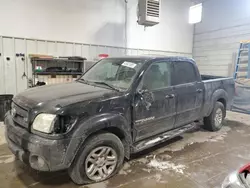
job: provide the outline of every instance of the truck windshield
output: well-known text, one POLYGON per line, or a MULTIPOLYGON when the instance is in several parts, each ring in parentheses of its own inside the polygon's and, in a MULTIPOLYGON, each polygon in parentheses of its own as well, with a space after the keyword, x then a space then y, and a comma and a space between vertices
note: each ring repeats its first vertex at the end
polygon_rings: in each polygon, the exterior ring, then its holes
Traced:
POLYGON ((145 60, 139 59, 108 59, 108 58, 100 61, 95 65, 80 78, 81 79, 89 83, 100 84, 105 86, 109 86, 111 88, 119 90, 127 90, 130 86, 132 84, 133 80, 140 69, 142 65, 145 60))

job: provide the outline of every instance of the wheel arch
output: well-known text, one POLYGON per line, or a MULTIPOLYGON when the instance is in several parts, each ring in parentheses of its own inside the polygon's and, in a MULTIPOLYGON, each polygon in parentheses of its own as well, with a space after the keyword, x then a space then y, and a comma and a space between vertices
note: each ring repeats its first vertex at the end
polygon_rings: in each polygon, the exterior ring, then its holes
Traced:
MULTIPOLYGON (((106 127, 95 131, 88 135, 85 141, 92 136, 97 134, 104 133, 106 132, 111 133, 117 136, 121 141, 123 143, 125 155, 125 158, 129 159, 130 157, 130 141, 127 139, 129 139, 126 135, 126 134, 123 130, 118 127, 106 127)), ((84 144, 83 142, 82 144, 84 144)))
POLYGON ((223 89, 219 89, 217 90, 212 94, 210 106, 207 116, 209 116, 211 113, 214 107, 216 102, 220 102, 224 105, 225 109, 227 108, 228 96, 227 92, 223 89))
POLYGON ((221 102, 224 106, 226 110, 227 107, 227 102, 225 98, 220 98, 216 101, 219 102, 221 102))
POLYGON ((72 136, 72 138, 69 144, 69 146, 66 152, 66 159, 69 167, 73 161, 77 155, 78 155, 81 148, 86 143, 87 139, 96 134, 98 134, 102 132, 108 132, 113 134, 117 136, 122 142, 124 147, 125 156, 128 160, 130 157, 130 147, 132 144, 131 128, 130 124, 125 117, 120 114, 115 114, 111 113, 109 114, 103 114, 89 118, 89 119, 84 121, 78 125, 72 136))

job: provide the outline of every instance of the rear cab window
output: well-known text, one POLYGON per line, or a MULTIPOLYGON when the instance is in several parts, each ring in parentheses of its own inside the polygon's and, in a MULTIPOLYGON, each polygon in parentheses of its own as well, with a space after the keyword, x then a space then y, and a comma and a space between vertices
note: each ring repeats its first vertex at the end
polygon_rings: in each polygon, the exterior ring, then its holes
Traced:
POLYGON ((183 84, 196 82, 198 80, 197 73, 195 67, 192 63, 183 61, 178 61, 180 62, 174 62, 174 85, 179 85, 183 84))

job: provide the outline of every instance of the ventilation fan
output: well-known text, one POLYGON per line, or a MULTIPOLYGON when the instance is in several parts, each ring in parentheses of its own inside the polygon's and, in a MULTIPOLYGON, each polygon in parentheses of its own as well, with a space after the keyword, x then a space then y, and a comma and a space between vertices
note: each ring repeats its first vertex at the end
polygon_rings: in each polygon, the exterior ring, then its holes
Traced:
POLYGON ((159 24, 160 20, 160 10, 161 0, 139 0, 138 5, 137 13, 138 19, 138 24, 140 25, 149 26, 153 26, 157 24, 159 24))

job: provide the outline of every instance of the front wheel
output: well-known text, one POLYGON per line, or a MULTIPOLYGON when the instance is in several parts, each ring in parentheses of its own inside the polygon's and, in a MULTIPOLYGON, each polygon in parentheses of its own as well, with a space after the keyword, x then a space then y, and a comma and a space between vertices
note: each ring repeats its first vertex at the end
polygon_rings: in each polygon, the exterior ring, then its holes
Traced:
POLYGON ((101 133, 90 137, 84 145, 82 149, 71 166, 69 170, 69 174, 72 180, 77 184, 86 184, 98 182, 103 181, 111 177, 116 174, 121 167, 123 163, 124 157, 124 148, 122 143, 120 139, 116 135, 109 133, 101 133))
POLYGON ((224 119, 226 115, 226 110, 224 105, 220 102, 216 102, 213 110, 209 116, 204 118, 204 128, 210 131, 217 131, 221 129, 223 124, 222 124, 224 119))

